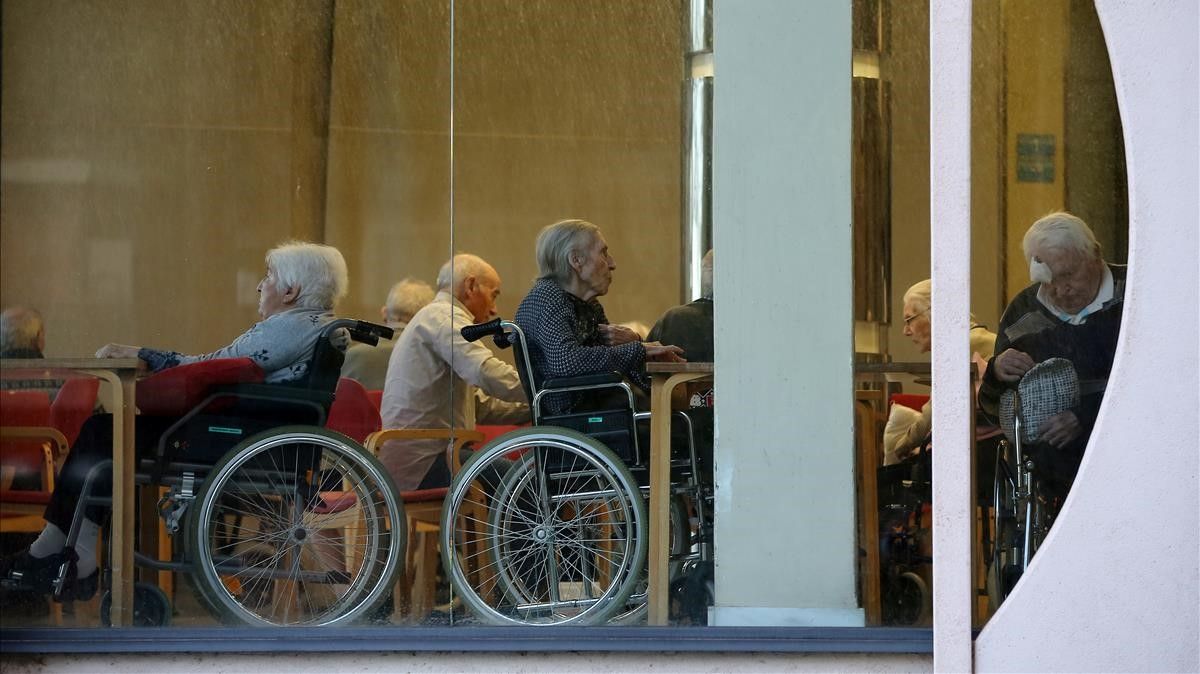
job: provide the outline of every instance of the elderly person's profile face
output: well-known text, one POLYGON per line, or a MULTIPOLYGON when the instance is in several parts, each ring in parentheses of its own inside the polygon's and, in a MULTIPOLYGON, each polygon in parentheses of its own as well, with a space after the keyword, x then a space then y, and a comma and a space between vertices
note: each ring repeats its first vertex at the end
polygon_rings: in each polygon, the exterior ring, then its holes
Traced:
POLYGON ((276 272, 269 264, 266 274, 257 287, 259 295, 259 314, 262 319, 268 318, 287 309, 289 305, 293 304, 297 297, 297 289, 291 288, 279 289, 277 283, 276 272))
POLYGON ((1051 281, 1042 283, 1052 302, 1060 309, 1070 314, 1075 314, 1087 307, 1096 297, 1103 278, 1103 262, 1096 256, 1090 256, 1073 249, 1054 246, 1044 246, 1035 253, 1034 259, 1045 264, 1051 272, 1051 281))
POLYGON ((615 262, 609 253, 608 245, 602 235, 597 231, 590 245, 583 250, 572 253, 570 261, 576 280, 576 284, 590 296, 580 298, 587 300, 607 294, 612 281, 612 271, 616 269, 615 262))
POLYGON ((928 353, 931 349, 931 326, 928 307, 922 310, 911 301, 906 301, 903 308, 903 334, 911 339, 914 344, 918 347, 921 353, 928 353))

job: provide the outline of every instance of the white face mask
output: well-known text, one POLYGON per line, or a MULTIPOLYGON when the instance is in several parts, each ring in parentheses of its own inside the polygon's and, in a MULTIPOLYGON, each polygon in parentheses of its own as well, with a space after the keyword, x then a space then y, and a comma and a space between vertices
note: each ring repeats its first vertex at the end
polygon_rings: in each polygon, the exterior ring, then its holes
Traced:
POLYGON ((1032 282, 1039 283, 1050 283, 1052 280, 1052 273, 1049 266, 1034 257, 1030 261, 1030 278, 1032 282))

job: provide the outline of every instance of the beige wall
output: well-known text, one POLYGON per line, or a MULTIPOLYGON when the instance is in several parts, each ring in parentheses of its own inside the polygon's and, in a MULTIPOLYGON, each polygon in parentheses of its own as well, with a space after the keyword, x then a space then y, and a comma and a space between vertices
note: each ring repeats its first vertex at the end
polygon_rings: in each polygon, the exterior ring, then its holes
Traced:
MULTIPOLYGON (((48 353, 85 356, 107 341, 148 344, 195 352, 221 347, 255 320, 255 292, 266 248, 289 236, 326 240, 342 249, 350 265, 352 288, 340 313, 374 319, 391 283, 406 274, 430 281, 451 250, 449 215, 449 13, 445 1, 337 3, 328 2, 52 3, 17 0, 3 3, 2 190, 2 304, 27 303, 42 309, 48 321, 48 353)), ((540 227, 565 217, 588 218, 604 228, 618 262, 616 281, 606 303, 611 319, 653 322, 678 296, 680 23, 678 2, 533 3, 460 0, 456 5, 455 247, 491 258, 507 282, 499 311, 511 316, 533 277, 532 240, 540 227)))

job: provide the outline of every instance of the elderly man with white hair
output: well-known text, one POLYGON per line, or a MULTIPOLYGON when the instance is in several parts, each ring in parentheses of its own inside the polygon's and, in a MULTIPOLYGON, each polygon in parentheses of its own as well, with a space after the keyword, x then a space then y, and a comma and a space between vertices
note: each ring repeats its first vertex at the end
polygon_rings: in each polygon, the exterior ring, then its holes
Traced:
POLYGON ((1080 218, 1065 212, 1055 212, 1033 223, 1023 240, 1023 249, 1033 283, 1011 301, 1001 320, 994 356, 990 361, 980 389, 980 403, 987 412, 998 415, 1002 393, 1016 388, 1025 374, 1036 365, 1054 357, 1071 361, 1079 380, 1079 404, 1042 422, 1035 443, 1030 449, 1054 496, 1064 497, 1076 473, 1099 410, 1116 349, 1122 315, 1125 284, 1125 266, 1105 263, 1093 232, 1080 218))
MULTIPOLYGON (((447 428, 473 429, 476 423, 513 424, 529 421, 529 408, 517 373, 512 366, 495 357, 481 342, 468 342, 460 335, 460 328, 495 317, 495 302, 500 293, 501 280, 494 267, 475 255, 459 254, 443 265, 437 277, 438 292, 433 301, 416 313, 398 340, 388 366, 381 411, 384 429, 447 428)), ((439 440, 391 440, 381 446, 380 459, 401 491, 449 486, 451 476, 444 455, 447 442, 439 440)))
POLYGON ((384 388, 388 366, 395 345, 403 331, 416 313, 434 299, 435 292, 427 283, 406 277, 392 287, 380 312, 384 323, 395 331, 392 340, 380 338, 378 345, 354 344, 348 349, 340 376, 356 380, 367 389, 380 390, 384 388))

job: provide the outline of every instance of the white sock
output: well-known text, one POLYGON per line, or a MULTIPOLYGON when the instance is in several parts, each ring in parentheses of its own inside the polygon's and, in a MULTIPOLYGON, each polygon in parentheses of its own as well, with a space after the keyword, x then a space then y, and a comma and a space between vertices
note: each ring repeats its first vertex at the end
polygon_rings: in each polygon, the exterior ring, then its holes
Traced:
POLYGON ((62 551, 66 541, 66 536, 63 531, 53 524, 48 523, 35 541, 29 546, 29 553, 33 558, 41 559, 62 551))
POLYGON ((75 544, 75 550, 78 556, 77 567, 77 578, 84 578, 90 575, 97 569, 98 563, 96 553, 99 529, 99 525, 89 519, 84 518, 81 524, 78 538, 75 544))

